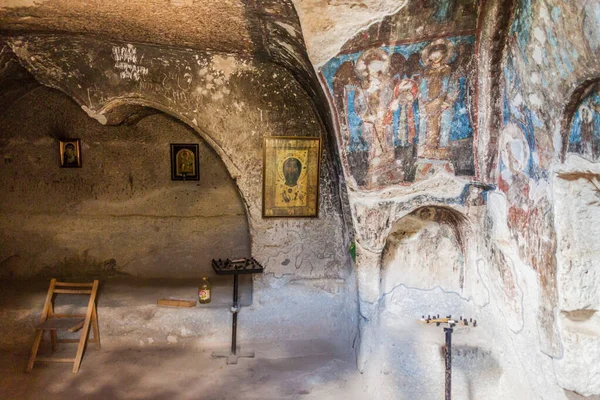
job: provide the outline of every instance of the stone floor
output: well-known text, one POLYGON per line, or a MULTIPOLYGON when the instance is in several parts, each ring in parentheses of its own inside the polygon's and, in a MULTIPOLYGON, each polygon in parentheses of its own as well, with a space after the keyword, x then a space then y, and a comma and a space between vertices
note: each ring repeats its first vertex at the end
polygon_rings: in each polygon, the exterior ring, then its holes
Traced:
MULTIPOLYGON (((92 345, 85 355, 79 373, 73 375, 70 364, 38 363, 30 374, 25 369, 29 353, 29 349, 0 349, 0 400, 86 399, 170 399, 233 400, 243 399, 254 400, 311 400, 354 400, 375 399, 365 387, 364 378, 356 371, 353 357, 318 356, 289 358, 262 358, 260 348, 256 359, 241 359, 237 365, 226 365, 224 359, 212 359, 210 355, 214 349, 192 349, 180 346, 100 350, 94 349, 92 345)), ((565 392, 568 400, 596 400, 600 397, 583 397, 571 392, 565 392)), ((69 355, 75 351, 75 345, 68 344, 58 355, 63 351, 69 355)), ((397 400, 417 400, 398 397, 397 400)))
MULTIPOLYGON (((38 363, 30 374, 25 372, 29 349, 0 351, 0 399, 143 399, 191 399, 214 400, 259 399, 343 399, 348 400, 370 398, 362 392, 359 375, 351 358, 325 356, 273 359, 263 358, 259 351, 256 359, 241 359, 237 365, 226 365, 225 359, 211 359, 212 349, 191 349, 179 346, 165 347, 97 350, 90 346, 85 355, 79 373, 73 375, 71 364, 47 363, 38 363)), ((75 352, 75 346, 68 343, 63 351, 75 352)))
MULTIPOLYGON (((296 399, 343 400, 438 400, 441 386, 434 397, 421 391, 418 398, 413 395, 415 384, 414 377, 400 374, 410 360, 402 357, 392 360, 392 364, 382 369, 383 379, 371 381, 368 389, 365 376, 357 372, 354 354, 345 355, 351 346, 336 346, 330 334, 320 338, 318 330, 306 328, 314 315, 301 313, 307 302, 302 302, 290 314, 301 316, 294 319, 279 320, 278 313, 287 318, 286 310, 279 308, 272 317, 266 312, 250 318, 252 312, 260 312, 260 301, 252 301, 251 285, 241 287, 241 302, 248 305, 240 315, 241 329, 238 336, 244 349, 252 348, 257 354, 256 359, 241 359, 237 365, 226 365, 224 359, 211 359, 212 350, 223 350, 230 337, 230 281, 215 282, 215 299, 208 307, 198 306, 192 309, 177 309, 156 307, 156 298, 174 296, 180 298, 193 296, 196 283, 113 280, 103 286, 98 302, 103 349, 97 351, 92 344, 86 352, 79 373, 73 375, 70 364, 38 363, 31 374, 25 372, 35 325, 38 321, 48 282, 0 282, 0 399, 122 399, 281 400, 296 399), (304 322, 296 337, 291 337, 292 330, 281 330, 288 324, 297 328, 296 319, 304 322), (256 335, 259 330, 270 334, 256 335)), ((453 400, 484 400, 477 394, 461 391, 458 372, 453 387, 453 400)), ((440 362, 431 381, 433 386, 444 385, 440 362)), ((66 357, 72 357, 76 348, 75 344, 64 344, 59 351, 66 357)), ((594 396, 585 398, 565 390, 565 398, 569 400, 600 400, 594 396)), ((321 295, 314 295, 314 301, 328 301, 321 295)), ((488 393, 485 399, 497 399, 498 394, 488 393)), ((42 352, 49 352, 49 343, 44 343, 42 352)), ((460 368, 460 358, 453 363, 460 368)), ((288 287, 286 294, 295 288, 288 287)))
MULTIPOLYGON (((156 300, 163 297, 194 298, 198 282, 157 280, 104 279, 98 298, 98 311, 103 348, 97 351, 92 344, 86 351, 79 373, 73 375, 71 364, 37 363, 31 374, 25 372, 35 325, 39 319, 48 286, 48 281, 0 282, 0 395, 0 399, 186 399, 219 400, 256 399, 360 399, 362 377, 357 371, 353 353, 346 355, 350 346, 335 345, 330 339, 330 333, 320 338, 319 333, 310 328, 310 319, 299 329, 295 321, 304 315, 288 321, 288 315, 276 308, 284 317, 270 311, 255 317, 250 314, 266 307, 258 302, 252 306, 252 284, 248 279, 240 282, 240 300, 244 308, 240 315, 239 340, 244 349, 252 348, 257 354, 256 359, 241 359, 237 365, 226 365, 225 359, 211 359, 212 350, 224 350, 230 339, 231 325, 231 279, 213 279, 213 300, 211 304, 182 309, 157 307, 156 300), (256 340, 249 339, 257 329, 265 333, 256 340), (290 337, 294 327, 298 332, 297 337, 290 337)), ((69 299, 69 303, 62 304, 62 299, 56 298, 57 312, 66 306, 72 313, 85 305, 88 299, 69 299)), ((76 344, 63 344, 55 356, 74 357, 76 344)), ((50 351, 48 342, 44 342, 39 354, 46 356, 50 351)), ((313 296, 315 301, 323 301, 324 294, 313 296)), ((298 307, 311 309, 304 302, 299 302, 298 307)))

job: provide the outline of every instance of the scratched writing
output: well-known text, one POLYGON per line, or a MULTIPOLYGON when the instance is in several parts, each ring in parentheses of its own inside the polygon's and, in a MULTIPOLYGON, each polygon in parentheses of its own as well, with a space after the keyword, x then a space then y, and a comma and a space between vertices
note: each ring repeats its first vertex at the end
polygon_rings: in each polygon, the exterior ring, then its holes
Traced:
POLYGON ((130 44, 126 46, 113 46, 112 51, 113 59, 116 61, 114 66, 119 72, 119 76, 124 79, 139 81, 142 76, 148 75, 148 68, 140 65, 144 57, 142 56, 138 58, 136 47, 130 44))
POLYGON ((124 62, 136 64, 137 62, 137 50, 135 46, 129 44, 126 46, 113 46, 112 51, 113 57, 116 62, 124 61, 124 62))

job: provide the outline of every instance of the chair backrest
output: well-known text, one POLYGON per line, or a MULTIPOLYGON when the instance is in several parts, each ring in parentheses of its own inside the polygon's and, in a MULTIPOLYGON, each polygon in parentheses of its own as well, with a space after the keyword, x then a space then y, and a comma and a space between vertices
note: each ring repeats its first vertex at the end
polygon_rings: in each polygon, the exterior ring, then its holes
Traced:
POLYGON ((94 287, 98 281, 96 280, 92 283, 79 283, 59 282, 54 279, 54 293, 71 294, 91 294, 94 287))
POLYGON ((73 294, 77 295, 88 294, 90 295, 86 314, 91 314, 97 293, 98 287, 98 280, 95 280, 91 283, 82 283, 60 282, 53 278, 50 283, 50 284, 41 318, 41 322, 43 322, 49 317, 53 316, 53 298, 55 294, 73 294))

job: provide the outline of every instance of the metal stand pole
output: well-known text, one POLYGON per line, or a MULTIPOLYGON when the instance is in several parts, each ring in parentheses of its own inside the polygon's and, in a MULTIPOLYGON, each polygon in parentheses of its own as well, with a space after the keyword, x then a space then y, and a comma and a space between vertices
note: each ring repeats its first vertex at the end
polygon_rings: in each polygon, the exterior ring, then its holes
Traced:
POLYGON ((239 357, 254 358, 255 354, 253 351, 241 351, 240 347, 237 344, 237 315, 239 311, 238 292, 238 274, 234 274, 233 297, 233 306, 231 307, 232 317, 232 338, 230 351, 215 352, 211 353, 213 358, 227 358, 227 364, 236 364, 239 357))
POLYGON ((234 275, 233 297, 233 301, 232 314, 233 312, 232 321, 232 337, 231 350, 231 354, 236 355, 237 329, 237 315, 239 310, 238 305, 238 274, 234 275))
POLYGON ((445 358, 445 400, 451 400, 451 364, 452 360, 451 349, 451 343, 453 328, 444 328, 445 336, 446 347, 445 358))

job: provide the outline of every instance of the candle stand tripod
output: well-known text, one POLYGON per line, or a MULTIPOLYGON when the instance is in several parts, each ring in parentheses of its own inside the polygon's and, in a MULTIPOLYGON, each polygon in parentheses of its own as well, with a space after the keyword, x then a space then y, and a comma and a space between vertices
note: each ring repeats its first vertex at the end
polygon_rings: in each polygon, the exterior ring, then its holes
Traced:
POLYGON ((437 326, 444 325, 445 341, 445 400, 451 400, 451 381, 452 371, 451 367, 452 359, 451 351, 452 339, 452 334, 456 325, 467 327, 468 326, 477 327, 477 321, 472 319, 467 320, 461 316, 459 320, 453 320, 450 314, 444 318, 440 318, 439 314, 436 316, 432 316, 428 315, 426 319, 424 315, 419 321, 426 324, 434 324, 437 326))
POLYGON ((253 258, 242 258, 244 259, 231 260, 227 259, 223 260, 212 260, 212 267, 217 275, 233 275, 234 279, 233 292, 233 304, 230 310, 232 314, 232 338, 230 351, 220 351, 211 353, 213 358, 227 358, 227 364, 237 364, 237 360, 241 357, 252 358, 256 355, 253 351, 242 351, 239 345, 237 347, 237 315, 240 311, 240 307, 238 299, 238 278, 240 274, 263 273, 263 267, 253 258))

